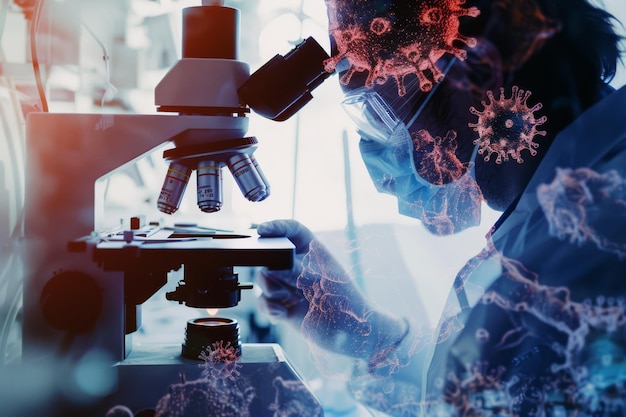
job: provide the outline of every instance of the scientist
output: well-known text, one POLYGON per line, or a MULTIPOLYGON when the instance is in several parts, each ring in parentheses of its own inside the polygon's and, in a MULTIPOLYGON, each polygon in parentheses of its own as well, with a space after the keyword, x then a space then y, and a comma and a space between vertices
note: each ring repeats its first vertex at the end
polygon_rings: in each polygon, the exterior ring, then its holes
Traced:
POLYGON ((390 0, 384 1, 326 0, 332 49, 326 68, 337 71, 346 95, 344 105, 357 124, 362 157, 377 190, 397 196, 399 212, 420 220, 435 235, 451 234, 478 224, 482 202, 504 213, 488 234, 485 248, 458 273, 437 329, 429 329, 426 317, 397 318, 375 309, 310 230, 293 220, 274 220, 258 226, 260 236, 286 236, 294 243, 299 260, 291 271, 263 270, 259 276, 262 308, 275 318, 287 320, 302 330, 303 337, 313 345, 355 359, 351 384, 360 402, 392 415, 531 416, 626 416, 626 151, 626 88, 615 91, 606 84, 615 74, 619 51, 614 18, 586 0, 390 0))

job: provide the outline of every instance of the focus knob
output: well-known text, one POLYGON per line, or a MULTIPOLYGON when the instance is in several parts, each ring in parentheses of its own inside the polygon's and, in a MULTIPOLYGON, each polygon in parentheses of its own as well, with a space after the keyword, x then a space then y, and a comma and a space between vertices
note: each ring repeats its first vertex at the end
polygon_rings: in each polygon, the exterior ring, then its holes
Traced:
POLYGON ((43 315, 48 324, 57 329, 74 333, 82 333, 91 330, 96 322, 102 310, 102 290, 96 281, 88 274, 76 271, 64 271, 52 277, 46 284, 43 289, 40 300, 43 315))

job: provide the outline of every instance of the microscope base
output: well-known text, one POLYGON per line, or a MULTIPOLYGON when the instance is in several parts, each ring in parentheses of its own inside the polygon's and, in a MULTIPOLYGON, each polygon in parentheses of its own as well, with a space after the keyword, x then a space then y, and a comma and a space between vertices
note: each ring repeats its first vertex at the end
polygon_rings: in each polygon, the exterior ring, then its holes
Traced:
POLYGON ((198 360, 186 359, 180 355, 180 345, 160 346, 135 348, 127 359, 117 364, 118 384, 116 392, 105 400, 98 415, 104 417, 114 406, 125 406, 135 414, 173 417, 238 416, 262 417, 280 415, 323 416, 322 407, 287 360, 280 346, 276 344, 243 344, 241 357, 235 363, 215 365, 198 360))

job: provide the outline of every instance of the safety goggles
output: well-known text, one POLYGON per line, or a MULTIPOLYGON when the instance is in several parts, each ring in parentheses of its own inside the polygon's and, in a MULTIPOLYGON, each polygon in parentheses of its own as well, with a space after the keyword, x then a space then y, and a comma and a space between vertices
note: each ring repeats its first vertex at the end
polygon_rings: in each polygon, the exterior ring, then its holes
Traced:
POLYGON ((374 140, 383 144, 387 144, 388 140, 393 136, 393 133, 403 122, 396 114, 387 102, 375 91, 363 88, 352 91, 346 95, 342 103, 342 106, 348 115, 355 124, 358 132, 366 139, 374 140))
MULTIPOLYGON (((429 92, 420 91, 418 79, 415 79, 405 87, 407 93, 401 97, 398 93, 396 84, 389 81, 382 85, 376 85, 371 88, 362 87, 346 93, 342 102, 342 107, 355 124, 358 132, 364 139, 377 141, 382 144, 386 144, 400 126, 408 128, 412 125, 437 89, 440 83, 436 83, 429 92)), ((445 76, 455 60, 453 57, 446 65, 443 71, 445 76)))

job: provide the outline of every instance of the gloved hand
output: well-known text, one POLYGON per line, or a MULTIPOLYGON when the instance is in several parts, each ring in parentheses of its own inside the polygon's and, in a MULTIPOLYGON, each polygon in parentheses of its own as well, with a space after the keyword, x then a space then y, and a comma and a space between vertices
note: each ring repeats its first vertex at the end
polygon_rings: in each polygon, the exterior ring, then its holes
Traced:
POLYGON ((285 319, 298 328, 308 310, 308 303, 300 289, 296 285, 297 279, 302 270, 302 259, 309 249, 310 242, 314 239, 314 234, 307 228, 298 222, 291 220, 276 220, 260 224, 257 229, 257 233, 262 237, 286 237, 294 244, 296 254, 292 270, 271 270, 267 268, 262 268, 257 278, 257 282, 262 290, 259 302, 259 309, 274 321, 285 319))
POLYGON ((296 247, 296 259, 292 270, 280 271, 263 269, 259 275, 258 282, 263 291, 260 302, 262 310, 268 312, 274 319, 285 318, 293 325, 300 326, 303 336, 309 341, 331 351, 366 360, 371 368, 380 368, 378 361, 386 361, 389 355, 408 332, 408 326, 404 320, 391 317, 376 309, 368 303, 350 277, 322 244, 316 239, 311 231, 296 221, 290 220, 278 220, 261 224, 257 230, 261 237, 287 237, 296 247))

